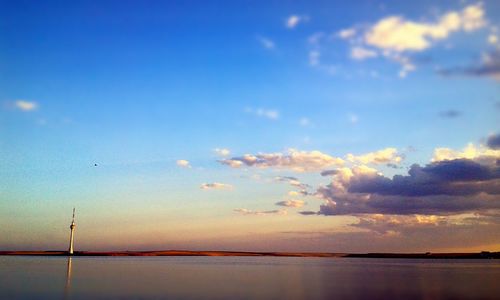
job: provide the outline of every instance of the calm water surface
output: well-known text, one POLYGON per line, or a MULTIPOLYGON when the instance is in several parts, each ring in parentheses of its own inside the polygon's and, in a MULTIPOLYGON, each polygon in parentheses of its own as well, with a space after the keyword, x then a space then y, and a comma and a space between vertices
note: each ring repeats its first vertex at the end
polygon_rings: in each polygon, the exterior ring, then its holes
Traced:
POLYGON ((65 257, 0 256, 0 299, 396 299, 500 299, 500 260, 439 260, 393 259, 329 258, 224 257, 73 257, 70 261, 65 257))

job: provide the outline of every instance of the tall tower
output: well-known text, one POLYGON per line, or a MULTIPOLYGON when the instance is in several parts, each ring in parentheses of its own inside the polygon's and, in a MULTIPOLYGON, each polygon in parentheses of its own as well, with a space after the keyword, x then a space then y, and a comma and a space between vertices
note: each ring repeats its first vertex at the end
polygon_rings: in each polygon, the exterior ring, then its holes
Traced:
POLYGON ((72 222, 70 226, 70 241, 68 253, 69 255, 73 255, 74 251, 73 243, 74 237, 74 230, 76 226, 75 223, 75 208, 73 208, 73 213, 72 222))

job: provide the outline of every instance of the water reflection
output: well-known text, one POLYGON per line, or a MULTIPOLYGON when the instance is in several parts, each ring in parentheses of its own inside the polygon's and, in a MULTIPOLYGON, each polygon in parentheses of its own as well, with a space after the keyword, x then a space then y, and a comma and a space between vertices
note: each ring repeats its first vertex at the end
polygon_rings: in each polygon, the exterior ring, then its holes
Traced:
POLYGON ((67 259, 66 278, 66 282, 64 292, 64 299, 69 299, 71 283, 72 269, 72 257, 70 256, 69 255, 67 259))
POLYGON ((467 260, 347 259, 247 257, 4 257, 0 256, 0 299, 231 299, 387 299, 391 298, 412 299, 495 299, 499 294, 500 260, 467 260))

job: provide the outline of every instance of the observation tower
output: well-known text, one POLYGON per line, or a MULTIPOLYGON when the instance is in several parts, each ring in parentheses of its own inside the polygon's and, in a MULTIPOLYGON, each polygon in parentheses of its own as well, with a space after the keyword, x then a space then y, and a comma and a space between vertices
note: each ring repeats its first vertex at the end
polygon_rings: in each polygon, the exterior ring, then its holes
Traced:
POLYGON ((76 226, 75 221, 75 208, 73 208, 73 213, 72 222, 70 226, 70 240, 68 253, 69 255, 73 255, 74 251, 74 245, 73 247, 74 237, 74 231, 76 226))

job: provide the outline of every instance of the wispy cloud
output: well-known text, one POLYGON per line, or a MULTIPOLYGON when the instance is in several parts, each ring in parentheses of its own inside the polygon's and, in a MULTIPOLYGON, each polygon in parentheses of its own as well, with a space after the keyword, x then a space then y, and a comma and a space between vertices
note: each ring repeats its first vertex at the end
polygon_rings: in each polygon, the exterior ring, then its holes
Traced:
POLYGON ((355 36, 356 34, 356 29, 352 28, 347 28, 349 29, 344 29, 339 31, 337 34, 337 36, 343 39, 349 39, 355 36))
POLYGON ((311 126, 311 122, 310 119, 306 118, 307 117, 303 117, 299 119, 299 125, 304 126, 302 127, 306 127, 311 126))
POLYGON ((447 110, 439 112, 439 116, 443 118, 448 118, 448 119, 460 117, 462 114, 462 112, 454 109, 450 109, 448 110, 447 110))
POLYGON ((266 168, 276 168, 287 169, 298 172, 304 172, 320 170, 333 166, 340 166, 344 164, 344 160, 340 158, 331 156, 318 151, 301 151, 294 149, 289 149, 287 153, 261 153, 254 155, 248 154, 238 157, 233 157, 229 159, 220 160, 220 163, 233 167, 240 167, 244 165, 251 167, 266 168))
POLYGON ((500 49, 496 49, 489 53, 484 53, 481 58, 480 62, 467 66, 463 66, 447 68, 442 69, 437 72, 444 76, 455 76, 459 75, 475 77, 489 77, 495 80, 500 81, 500 49))
POLYGON ((287 28, 292 29, 299 25, 299 23, 303 23, 308 21, 309 19, 309 17, 308 16, 290 15, 286 20, 285 25, 287 28))
POLYGON ((369 58, 377 57, 379 55, 375 51, 361 47, 353 47, 352 49, 351 47, 351 52, 350 54, 351 58, 355 59, 356 60, 363 60, 369 58))
POLYGON ((320 63, 320 58, 321 54, 319 50, 312 50, 310 51, 309 52, 309 65, 312 66, 318 66, 320 63))
POLYGON ((38 103, 34 102, 35 101, 20 100, 16 100, 14 103, 14 105, 17 109, 28 112, 29 111, 33 111, 38 109, 38 103))
POLYGON ((491 45, 496 45, 498 41, 498 36, 495 34, 490 34, 487 39, 488 43, 493 44, 491 45))
POLYGON ((350 123, 354 124, 358 123, 359 119, 359 116, 355 114, 349 114, 348 117, 350 123))
POLYGON ((301 211, 298 213, 306 216, 313 215, 318 215, 318 212, 312 211, 301 211))
POLYGON ((281 206, 296 208, 300 208, 300 207, 304 206, 305 202, 301 200, 283 200, 285 201, 280 201, 275 203, 276 205, 281 206))
POLYGON ((245 112, 252 114, 256 116, 266 118, 271 120, 275 120, 279 119, 280 115, 279 111, 274 109, 258 108, 256 109, 248 107, 246 109, 245 107, 245 112))
POLYGON ((215 148, 214 151, 216 154, 222 157, 226 157, 227 156, 231 154, 229 153, 231 153, 229 149, 225 148, 215 148))
POLYGON ((176 162, 177 166, 184 168, 191 168, 190 162, 187 160, 177 160, 176 162))
POLYGON ((322 39, 326 36, 325 33, 321 32, 317 32, 309 36, 307 40, 310 45, 318 45, 322 39))
POLYGON ((226 189, 231 189, 234 187, 231 185, 222 183, 215 182, 211 183, 203 183, 200 187, 200 189, 207 190, 211 189, 222 190, 226 189))
POLYGON ((257 41, 266 49, 271 50, 275 49, 276 46, 274 41, 269 38, 262 36, 257 36, 257 41))
POLYGON ((279 176, 274 178, 275 181, 280 182, 284 182, 289 184, 293 187, 298 189, 298 191, 291 191, 287 194, 290 196, 296 196, 300 195, 305 196, 312 195, 312 193, 308 191, 311 187, 310 185, 305 183, 301 182, 298 178, 290 176, 279 176))
POLYGON ((243 215, 255 215, 259 216, 274 215, 287 215, 287 211, 285 210, 273 210, 263 211, 259 210, 255 211, 242 208, 237 208, 239 209, 234 209, 234 212, 239 213, 243 215))

